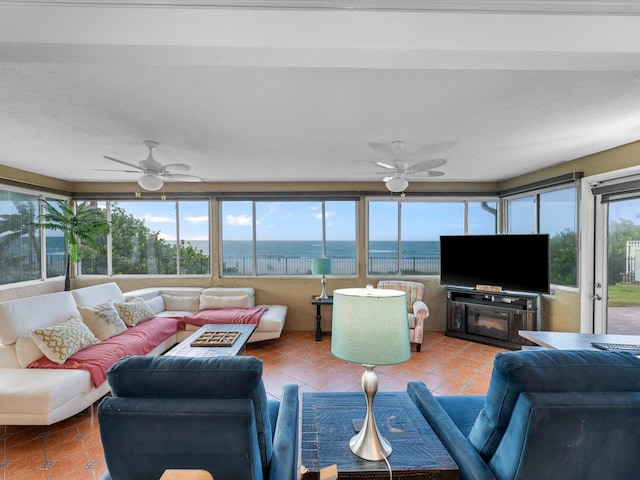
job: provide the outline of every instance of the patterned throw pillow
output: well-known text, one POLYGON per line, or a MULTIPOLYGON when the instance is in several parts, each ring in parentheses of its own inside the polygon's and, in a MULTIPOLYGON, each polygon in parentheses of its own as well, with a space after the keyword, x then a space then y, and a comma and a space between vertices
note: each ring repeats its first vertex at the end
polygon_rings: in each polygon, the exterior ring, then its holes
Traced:
POLYGON ((155 317, 155 313, 147 304, 143 298, 138 297, 128 302, 115 304, 117 311, 124 322, 129 326, 134 326, 141 322, 148 320, 155 317))
POLYGON ((32 329, 31 334, 34 340, 45 356, 52 361, 61 364, 65 362, 67 358, 82 349, 99 343, 98 339, 94 336, 86 325, 78 318, 72 317, 61 324, 50 327, 32 329))
POLYGON ((82 319, 94 335, 101 341, 119 334, 127 330, 127 326, 118 313, 114 304, 110 302, 105 302, 92 307, 80 307, 78 308, 82 316, 82 319))

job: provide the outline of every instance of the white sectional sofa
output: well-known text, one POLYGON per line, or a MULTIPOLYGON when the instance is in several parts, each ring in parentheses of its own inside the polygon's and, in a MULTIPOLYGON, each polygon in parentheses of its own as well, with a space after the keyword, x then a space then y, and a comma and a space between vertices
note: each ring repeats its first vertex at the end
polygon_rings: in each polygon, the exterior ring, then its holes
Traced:
MULTIPOLYGON (((63 323, 71 317, 82 318, 79 307, 90 307, 105 302, 122 303, 141 296, 159 319, 140 323, 144 328, 163 323, 163 336, 169 322, 177 323, 179 318, 190 315, 200 308, 200 300, 204 298, 209 308, 214 308, 217 300, 224 307, 244 297, 247 306, 253 306, 255 302, 254 291, 250 288, 148 288, 124 294, 115 283, 108 283, 65 292, 60 292, 4 302, 0 302, 0 425, 49 425, 79 413, 109 392, 107 381, 95 386, 92 375, 88 370, 72 368, 29 368, 29 365, 46 359, 31 338, 32 329, 49 327, 63 323)), ((285 322, 287 307, 280 305, 269 305, 250 341, 254 342, 279 337, 285 322)), ((158 341, 144 354, 149 355, 159 355, 189 335, 197 326, 180 324, 162 340, 158 341)), ((115 337, 124 338, 132 332, 127 331, 115 337)), ((95 347, 107 347, 107 340, 95 347)))
MULTIPOLYGON (((256 307, 254 289, 250 287, 214 287, 206 288, 184 287, 151 287, 125 293, 125 298, 129 300, 138 297, 142 297, 158 316, 185 316, 203 308, 213 309, 228 306, 251 308, 256 307)), ((282 332, 286 318, 287 307, 283 305, 257 305, 268 309, 263 315, 256 329, 248 341, 249 343, 279 338, 282 332)), ((178 331, 178 341, 182 341, 200 327, 196 325, 187 324, 184 331, 178 331)))

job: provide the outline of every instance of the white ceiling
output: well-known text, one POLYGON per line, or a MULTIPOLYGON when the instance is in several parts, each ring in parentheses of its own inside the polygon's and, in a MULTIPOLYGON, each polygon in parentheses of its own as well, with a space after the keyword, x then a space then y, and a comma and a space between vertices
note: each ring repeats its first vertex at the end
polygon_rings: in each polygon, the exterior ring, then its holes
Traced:
POLYGON ((151 139, 161 143, 153 155, 161 163, 189 163, 193 174, 210 181, 378 181, 384 176, 370 161, 390 159, 369 147, 369 142, 405 141, 407 150, 433 146, 431 154, 415 160, 445 158, 444 177, 416 178, 411 181, 500 181, 640 139, 640 4, 632 1, 399 1, 343 2, 286 0, 242 2, 259 8, 236 8, 240 1, 192 1, 185 7, 177 1, 0 1, 0 164, 71 181, 134 181, 137 174, 93 170, 120 168, 103 154, 137 164, 148 154, 141 141, 151 139))

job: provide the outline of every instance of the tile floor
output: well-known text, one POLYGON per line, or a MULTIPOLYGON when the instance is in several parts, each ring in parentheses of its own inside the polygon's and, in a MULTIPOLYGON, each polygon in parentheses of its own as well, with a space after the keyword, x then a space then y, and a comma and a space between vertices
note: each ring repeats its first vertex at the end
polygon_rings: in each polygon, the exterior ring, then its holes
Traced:
MULTIPOLYGON (((50 426, 0 426, 0 442, 2 449, 0 460, 0 480, 99 480, 106 471, 99 434, 97 417, 86 411, 69 419, 50 426)), ((410 361, 397 365, 376 367, 380 391, 404 390, 408 381, 422 381, 437 394, 484 394, 488 386, 494 355, 503 349, 447 337, 439 332, 426 332, 422 352, 413 352, 410 361)), ((243 353, 261 358, 264 362, 264 380, 268 395, 278 398, 284 383, 298 383, 301 392, 322 391, 360 391, 361 367, 338 359, 330 353, 330 337, 326 336, 319 342, 315 342, 315 332, 284 332, 281 339, 249 345, 243 353)))

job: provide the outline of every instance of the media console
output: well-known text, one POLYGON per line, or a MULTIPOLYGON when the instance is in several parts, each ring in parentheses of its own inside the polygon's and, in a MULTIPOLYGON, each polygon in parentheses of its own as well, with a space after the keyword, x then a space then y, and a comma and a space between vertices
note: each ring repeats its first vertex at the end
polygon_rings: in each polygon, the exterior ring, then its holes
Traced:
POLYGON ((519 336, 518 330, 540 330, 540 294, 504 291, 500 292, 492 292, 482 291, 470 288, 449 286, 445 288, 447 294, 446 309, 446 326, 445 335, 515 350, 521 349, 522 345, 533 345, 533 343, 519 336))

